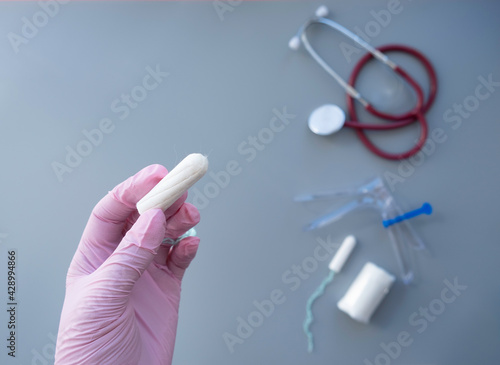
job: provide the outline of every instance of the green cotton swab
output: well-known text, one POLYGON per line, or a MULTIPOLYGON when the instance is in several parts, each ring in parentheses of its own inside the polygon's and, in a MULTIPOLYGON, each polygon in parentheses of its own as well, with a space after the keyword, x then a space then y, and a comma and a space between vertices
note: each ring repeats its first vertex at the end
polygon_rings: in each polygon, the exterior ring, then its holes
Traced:
POLYGON ((314 318, 312 311, 312 306, 315 300, 324 294, 326 287, 333 279, 336 273, 340 272, 343 266, 349 257, 356 244, 356 240, 354 236, 350 235, 345 238, 342 244, 336 253, 329 265, 330 272, 320 285, 310 297, 307 302, 306 307, 306 317, 303 325, 303 329, 308 341, 308 352, 311 353, 314 347, 313 338, 313 333, 309 330, 314 318))

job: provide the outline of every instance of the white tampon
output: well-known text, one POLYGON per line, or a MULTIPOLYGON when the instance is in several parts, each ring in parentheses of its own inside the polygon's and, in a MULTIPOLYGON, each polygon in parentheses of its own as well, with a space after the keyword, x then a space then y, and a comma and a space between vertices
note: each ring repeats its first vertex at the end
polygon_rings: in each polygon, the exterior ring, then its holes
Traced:
POLYGON ((336 273, 339 273, 350 255, 356 244, 356 240, 354 236, 348 235, 344 240, 340 247, 331 261, 328 268, 336 273))
POLYGON ((316 299, 323 295, 326 287, 333 279, 336 274, 340 272, 343 266, 347 260, 356 244, 355 236, 349 235, 344 240, 340 247, 337 251, 329 265, 330 273, 322 282, 316 290, 309 298, 306 305, 306 317, 303 326, 304 332, 308 339, 308 351, 312 352, 314 346, 313 341, 313 335, 309 328, 313 320, 312 305, 316 299))
POLYGON ((338 308, 346 313, 355 320, 367 324, 376 309, 386 295, 395 280, 395 277, 371 262, 367 262, 350 287, 345 295, 337 304, 338 308))
POLYGON ((208 160, 204 155, 195 153, 187 156, 139 201, 136 206, 140 214, 150 209, 159 208, 165 211, 169 207, 178 199, 182 196, 182 194, 204 176, 208 168, 208 160))

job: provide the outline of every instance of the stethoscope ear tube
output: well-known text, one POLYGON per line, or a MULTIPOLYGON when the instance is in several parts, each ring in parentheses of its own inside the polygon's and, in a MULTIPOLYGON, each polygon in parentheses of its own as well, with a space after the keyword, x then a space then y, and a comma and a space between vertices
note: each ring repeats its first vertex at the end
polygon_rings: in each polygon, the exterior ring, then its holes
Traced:
MULTIPOLYGON (((437 90, 437 78, 433 67, 426 57, 421 53, 412 48, 401 45, 388 45, 377 48, 380 52, 401 52, 409 54, 414 57, 422 63, 429 77, 430 85, 429 95, 425 103, 423 92, 417 82, 403 69, 399 65, 394 70, 406 80, 415 91, 417 95, 417 105, 410 111, 404 114, 398 115, 393 115, 381 112, 376 109, 369 103, 365 108, 366 110, 375 116, 389 120, 391 123, 384 125, 376 125, 374 129, 371 124, 359 123, 353 97, 347 94, 347 105, 351 121, 346 121, 345 126, 356 129, 356 134, 364 145, 372 152, 380 157, 392 160, 399 160, 408 158, 418 153, 425 143, 428 135, 428 125, 424 114, 428 111, 435 99, 437 90), (413 123, 418 120, 420 127, 420 136, 414 146, 407 151, 399 153, 390 153, 383 150, 376 146, 365 134, 364 129, 381 130, 397 129, 413 123)), ((348 82, 353 88, 361 70, 367 62, 373 58, 372 54, 368 53, 360 60, 353 70, 348 82)))
POLYGON ((372 152, 380 157, 391 160, 399 160, 406 159, 416 154, 421 150, 425 143, 427 139, 428 135, 428 125, 425 118, 424 114, 418 113, 416 119, 418 120, 420 127, 420 135, 416 143, 412 148, 407 151, 399 153, 390 153, 383 150, 376 146, 366 135, 364 130, 360 128, 356 128, 356 133, 358 137, 365 146, 372 152))

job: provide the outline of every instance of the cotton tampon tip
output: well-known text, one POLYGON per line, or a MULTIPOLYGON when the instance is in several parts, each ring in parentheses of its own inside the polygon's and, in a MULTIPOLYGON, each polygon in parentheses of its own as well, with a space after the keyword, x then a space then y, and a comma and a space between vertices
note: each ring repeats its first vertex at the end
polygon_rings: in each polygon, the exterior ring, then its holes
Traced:
POLYGON ((165 211, 193 185, 202 178, 208 169, 208 159, 202 154, 195 153, 189 155, 185 158, 176 166, 150 191, 135 205, 140 214, 150 209, 159 208, 165 211))
POLYGON ((329 265, 329 269, 334 272, 339 273, 343 267, 345 263, 349 257, 356 244, 356 240, 354 236, 348 235, 344 240, 340 247, 337 251, 335 255, 329 265))

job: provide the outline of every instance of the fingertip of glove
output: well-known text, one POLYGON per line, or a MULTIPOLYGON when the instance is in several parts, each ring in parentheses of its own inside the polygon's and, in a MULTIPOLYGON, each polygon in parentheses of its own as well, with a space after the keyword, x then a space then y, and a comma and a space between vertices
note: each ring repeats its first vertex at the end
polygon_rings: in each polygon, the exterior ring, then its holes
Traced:
POLYGON ((161 227, 165 228, 166 222, 163 210, 158 208, 153 208, 155 209, 150 209, 140 215, 136 223, 142 224, 150 228, 157 228, 157 229, 161 227))
POLYGON ((185 271, 195 257, 197 252, 200 240, 198 237, 188 237, 184 239, 176 246, 173 249, 170 253, 169 258, 167 261, 167 266, 175 276, 181 281, 185 271))
POLYGON ((144 168, 123 182, 112 189, 111 193, 114 198, 131 208, 135 208, 135 204, 157 184, 161 179, 167 175, 168 171, 165 167, 159 164, 153 164, 144 168))
POLYGON ((193 204, 189 203, 185 203, 185 208, 190 218, 190 221, 196 225, 197 224, 200 222, 200 215, 199 211, 193 204))
POLYGON ((195 256, 197 252, 199 246, 200 240, 200 238, 195 236, 191 236, 184 239, 181 243, 179 247, 179 248, 181 252, 178 252, 179 256, 182 256, 187 259, 192 260, 195 256))
POLYGON ((162 209, 150 209, 139 216, 135 224, 127 234, 134 235, 130 238, 135 241, 134 243, 140 247, 156 251, 164 237, 165 231, 165 218, 162 209))

